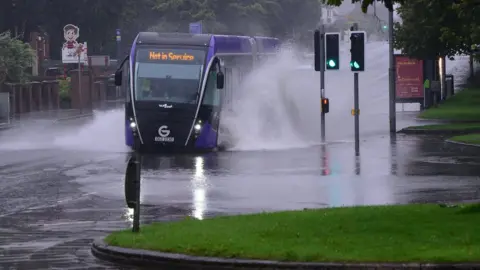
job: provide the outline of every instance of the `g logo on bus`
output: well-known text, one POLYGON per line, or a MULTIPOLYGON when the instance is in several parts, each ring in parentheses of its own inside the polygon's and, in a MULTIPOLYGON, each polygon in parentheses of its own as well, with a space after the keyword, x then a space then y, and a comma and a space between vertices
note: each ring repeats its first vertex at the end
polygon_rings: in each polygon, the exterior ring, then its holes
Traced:
POLYGON ((170 134, 170 129, 169 131, 168 126, 165 125, 161 126, 158 130, 158 132, 159 136, 164 138, 169 136, 170 134))
POLYGON ((169 136, 171 132, 166 125, 164 125, 159 127, 158 132, 159 136, 158 136, 153 139, 157 142, 160 142, 165 143, 165 142, 169 143, 173 143, 175 140, 175 138, 173 137, 169 137, 169 136))

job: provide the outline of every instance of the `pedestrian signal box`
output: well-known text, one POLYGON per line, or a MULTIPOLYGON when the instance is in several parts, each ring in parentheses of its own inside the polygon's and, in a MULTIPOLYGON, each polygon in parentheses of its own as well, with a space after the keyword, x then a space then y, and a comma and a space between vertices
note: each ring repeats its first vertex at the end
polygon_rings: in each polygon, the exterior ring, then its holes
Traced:
POLYGON ((329 111, 329 99, 327 98, 322 98, 321 103, 321 109, 322 113, 328 113, 329 111))

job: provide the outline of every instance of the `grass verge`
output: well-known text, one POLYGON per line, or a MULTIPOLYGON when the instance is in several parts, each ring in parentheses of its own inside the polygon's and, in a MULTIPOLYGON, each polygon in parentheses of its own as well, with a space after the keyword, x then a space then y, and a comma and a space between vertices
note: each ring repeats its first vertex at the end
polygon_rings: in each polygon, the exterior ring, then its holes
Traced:
POLYGON ((269 213, 215 218, 202 221, 191 219, 168 223, 160 223, 144 226, 139 234, 126 231, 115 232, 106 237, 105 241, 110 245, 131 248, 204 256, 234 258, 263 259, 290 261, 323 262, 465 262, 480 261, 480 235, 477 230, 480 219, 480 205, 462 205, 457 208, 445 208, 430 204, 415 204, 417 205, 353 207, 269 213))
POLYGON ((453 131, 457 130, 468 131, 475 131, 480 130, 480 123, 454 123, 450 124, 440 124, 430 125, 412 126, 407 128, 407 129, 420 130, 438 130, 453 131))
POLYGON ((480 104, 480 88, 468 88, 459 92, 454 96, 448 99, 443 103, 436 108, 431 108, 424 111, 419 115, 420 118, 427 119, 436 119, 456 121, 480 121, 480 106, 477 105, 480 104))
POLYGON ((480 134, 478 133, 473 133, 475 134, 471 134, 456 136, 449 139, 449 140, 457 142, 465 143, 470 144, 479 145, 480 147, 480 134))

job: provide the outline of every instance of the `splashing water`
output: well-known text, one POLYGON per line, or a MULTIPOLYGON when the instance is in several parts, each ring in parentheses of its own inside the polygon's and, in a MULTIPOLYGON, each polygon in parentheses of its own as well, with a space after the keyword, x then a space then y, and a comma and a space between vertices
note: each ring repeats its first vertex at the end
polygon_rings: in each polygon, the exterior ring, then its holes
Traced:
POLYGON ((87 124, 77 132, 73 133, 68 133, 57 137, 54 141, 55 146, 69 149, 78 150, 100 151, 109 152, 124 152, 128 151, 124 141, 124 110, 115 110, 103 112, 95 112, 95 118, 92 122, 87 124))
MULTIPOLYGON (((256 68, 235 91, 241 92, 232 112, 222 112, 222 125, 228 129, 234 139, 234 150, 269 150, 308 147, 320 143, 320 86, 319 73, 313 70, 313 56, 304 62, 295 57, 298 53, 290 48, 284 48, 279 55, 256 68)), ((38 121, 20 128, 0 132, 0 150, 49 149, 55 148, 60 149, 115 152, 129 151, 124 144, 124 110, 120 109, 106 112, 95 112, 93 121, 70 124, 62 124, 52 127, 52 121, 38 121)), ((384 42, 371 42, 366 44, 366 71, 360 74, 360 110, 361 135, 388 133, 388 44, 384 42)), ((326 71, 326 95, 330 100, 330 112, 326 116, 326 137, 328 142, 353 140, 353 118, 349 112, 353 107, 353 75, 349 67, 349 44, 341 44, 340 71, 326 71)), ((447 60, 447 73, 454 74, 456 86, 468 72, 468 57, 460 56, 454 61, 447 60)), ((418 104, 407 104, 403 106, 397 103, 397 111, 406 110, 418 110, 418 104)))
POLYGON ((34 124, 29 124, 22 128, 10 130, 4 133, 0 139, 0 150, 22 150, 45 149, 63 149, 83 151, 124 152, 128 150, 124 144, 124 114, 122 109, 103 112, 98 111, 94 113, 94 119, 86 123, 80 119, 78 120, 67 120, 67 122, 55 125, 53 121, 38 121, 34 124))
MULTIPOLYGON (((313 55, 305 62, 293 56, 299 54, 290 48, 284 48, 277 57, 255 69, 236 90, 242 92, 233 113, 224 113, 222 123, 233 137, 234 145, 233 150, 267 150, 306 147, 320 143, 320 82, 319 73, 313 70, 313 55)), ((388 76, 389 58, 388 44, 385 40, 366 43, 365 56, 366 70, 359 73, 360 124, 360 136, 388 134, 389 129, 388 120, 389 93, 388 76)), ((326 116, 326 142, 351 141, 354 136, 354 119, 351 114, 354 105, 353 94, 353 74, 350 70, 350 43, 340 43, 340 70, 325 71, 325 94, 330 100, 330 111, 326 116)), ((463 75, 468 64, 468 59, 463 56, 454 61, 447 61, 447 73, 463 75)), ((419 111, 419 104, 397 104, 396 111, 419 111)))

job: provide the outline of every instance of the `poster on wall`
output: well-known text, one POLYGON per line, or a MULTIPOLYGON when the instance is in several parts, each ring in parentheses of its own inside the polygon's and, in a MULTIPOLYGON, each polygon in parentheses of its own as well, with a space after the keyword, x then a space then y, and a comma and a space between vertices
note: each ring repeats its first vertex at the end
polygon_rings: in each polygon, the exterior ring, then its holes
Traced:
POLYGON ((79 38, 79 31, 80 31, 79 27, 72 24, 68 24, 63 27, 64 37, 65 41, 62 47, 62 63, 66 64, 71 63, 78 63, 80 60, 80 63, 86 64, 88 63, 87 50, 87 42, 80 43, 76 40, 79 38))
POLYGON ((395 61, 396 69, 395 73, 396 93, 396 99, 401 100, 414 100, 423 99, 424 95, 423 68, 423 60, 413 59, 403 55, 395 55, 395 61))

